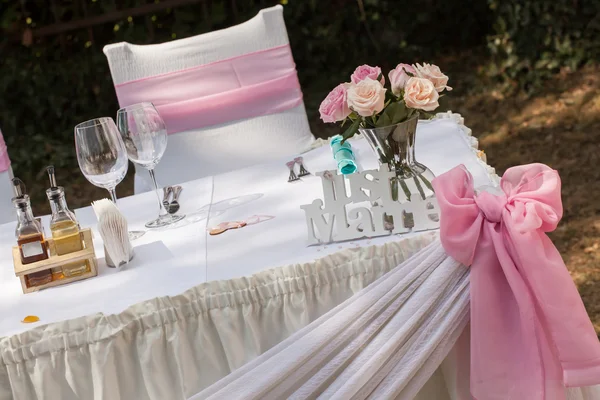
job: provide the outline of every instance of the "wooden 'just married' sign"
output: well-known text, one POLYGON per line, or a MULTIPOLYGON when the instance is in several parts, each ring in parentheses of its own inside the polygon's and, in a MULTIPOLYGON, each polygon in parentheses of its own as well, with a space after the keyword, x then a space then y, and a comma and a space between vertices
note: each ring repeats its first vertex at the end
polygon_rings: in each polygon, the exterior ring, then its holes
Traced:
POLYGON ((326 171, 318 173, 322 181, 324 200, 316 199, 310 204, 300 206, 305 211, 309 244, 325 243, 370 237, 405 233, 439 228, 439 210, 437 200, 434 196, 425 199, 417 194, 410 197, 409 201, 402 202, 395 200, 392 191, 392 179, 396 179, 395 172, 389 171, 388 164, 384 164, 377 170, 370 170, 345 176, 339 175, 334 171, 326 171))

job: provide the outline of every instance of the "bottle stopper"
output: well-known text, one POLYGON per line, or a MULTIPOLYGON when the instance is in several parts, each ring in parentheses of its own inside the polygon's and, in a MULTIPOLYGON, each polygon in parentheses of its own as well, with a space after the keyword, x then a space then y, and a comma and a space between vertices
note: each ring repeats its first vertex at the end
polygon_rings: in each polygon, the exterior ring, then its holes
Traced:
POLYGON ((49 199, 51 200, 59 198, 64 194, 64 188, 58 186, 56 181, 55 168, 51 165, 46 168, 49 179, 50 184, 50 188, 45 191, 49 199))
POLYGON ((15 196, 15 198, 22 198, 24 194, 25 190, 25 186, 24 183, 18 178, 16 177, 12 179, 13 188, 13 192, 15 196))
POLYGON ((55 171, 55 170, 54 166, 48 166, 46 170, 47 170, 48 176, 49 176, 50 184, 51 189, 56 189, 58 186, 56 182, 55 171))

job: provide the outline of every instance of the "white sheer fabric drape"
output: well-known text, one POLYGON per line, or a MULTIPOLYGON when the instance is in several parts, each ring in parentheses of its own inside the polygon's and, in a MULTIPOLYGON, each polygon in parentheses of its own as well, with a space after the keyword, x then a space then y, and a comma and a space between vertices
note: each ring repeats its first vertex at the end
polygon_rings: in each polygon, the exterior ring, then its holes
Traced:
POLYGON ((335 399, 361 399, 370 398, 413 399, 441 364, 466 326, 469 314, 469 270, 446 255, 440 243, 436 241, 408 260, 354 296, 257 358, 192 398, 193 400, 210 399, 299 399, 312 398, 335 399))
MULTIPOLYGON (((470 359, 468 322, 469 318, 469 270, 446 254, 438 239, 428 246, 343 303, 223 379, 194 396, 189 400, 244 399, 366 399, 469 400, 470 359)), ((565 388, 565 399, 570 400, 600 400, 600 387, 565 388)))

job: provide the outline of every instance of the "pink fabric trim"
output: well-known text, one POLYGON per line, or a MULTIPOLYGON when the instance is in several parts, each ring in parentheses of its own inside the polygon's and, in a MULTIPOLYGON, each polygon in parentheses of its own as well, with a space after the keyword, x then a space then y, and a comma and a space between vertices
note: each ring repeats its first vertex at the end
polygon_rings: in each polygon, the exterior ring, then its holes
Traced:
POLYGON ((10 160, 8 154, 7 148, 1 131, 0 132, 0 173, 8 170, 10 166, 10 160))
POLYGON ((172 133, 214 125, 242 119, 277 113, 302 105, 302 95, 290 47, 285 45, 179 71, 167 73, 123 83, 115 86, 119 103, 121 107, 142 102, 153 102, 166 123, 168 132, 172 133))
POLYGON ((471 265, 470 283, 471 293, 471 393, 477 400, 498 399, 558 400, 565 399, 565 387, 584 386, 600 384, 600 344, 575 286, 558 252, 545 233, 555 229, 562 215, 560 180, 557 172, 542 164, 532 164, 508 169, 501 180, 502 195, 496 196, 484 191, 475 195, 472 178, 464 166, 457 167, 433 180, 433 184, 441 211, 440 230, 442 244, 449 255, 466 265, 471 265))
POLYGON ((291 53, 291 49, 289 44, 286 44, 267 49, 260 50, 250 53, 229 58, 225 60, 221 60, 197 66, 191 67, 176 71, 169 72, 148 77, 139 78, 137 79, 115 85, 115 87, 120 87, 147 80, 153 80, 151 79, 166 77, 172 75, 184 74, 216 65, 228 62, 232 62, 239 59, 243 59, 251 55, 256 56, 265 53, 274 53, 275 51, 286 50, 291 53))

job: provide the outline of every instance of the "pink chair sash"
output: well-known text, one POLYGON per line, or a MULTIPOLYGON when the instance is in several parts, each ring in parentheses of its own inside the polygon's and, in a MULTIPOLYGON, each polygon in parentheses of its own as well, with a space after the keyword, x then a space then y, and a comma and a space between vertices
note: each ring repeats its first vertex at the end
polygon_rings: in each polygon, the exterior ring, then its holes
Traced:
POLYGON ((302 105, 302 94, 289 44, 188 69, 127 82, 115 86, 120 107, 142 102, 153 102, 165 121, 169 134, 242 119, 277 113, 302 105))
POLYGON ((0 173, 4 172, 8 170, 10 166, 10 160, 8 154, 7 148, 2 135, 2 133, 0 130, 0 173))
POLYGON ((508 169, 501 180, 502 194, 498 196, 485 192, 475 193, 471 176, 464 166, 459 166, 436 178, 433 183, 441 211, 441 241, 448 254, 464 264, 471 266, 471 393, 477 400, 498 399, 554 400, 565 398, 565 388, 600 384, 600 344, 575 286, 558 252, 545 233, 555 229, 562 215, 560 180, 557 172, 542 164, 531 164, 508 169))

